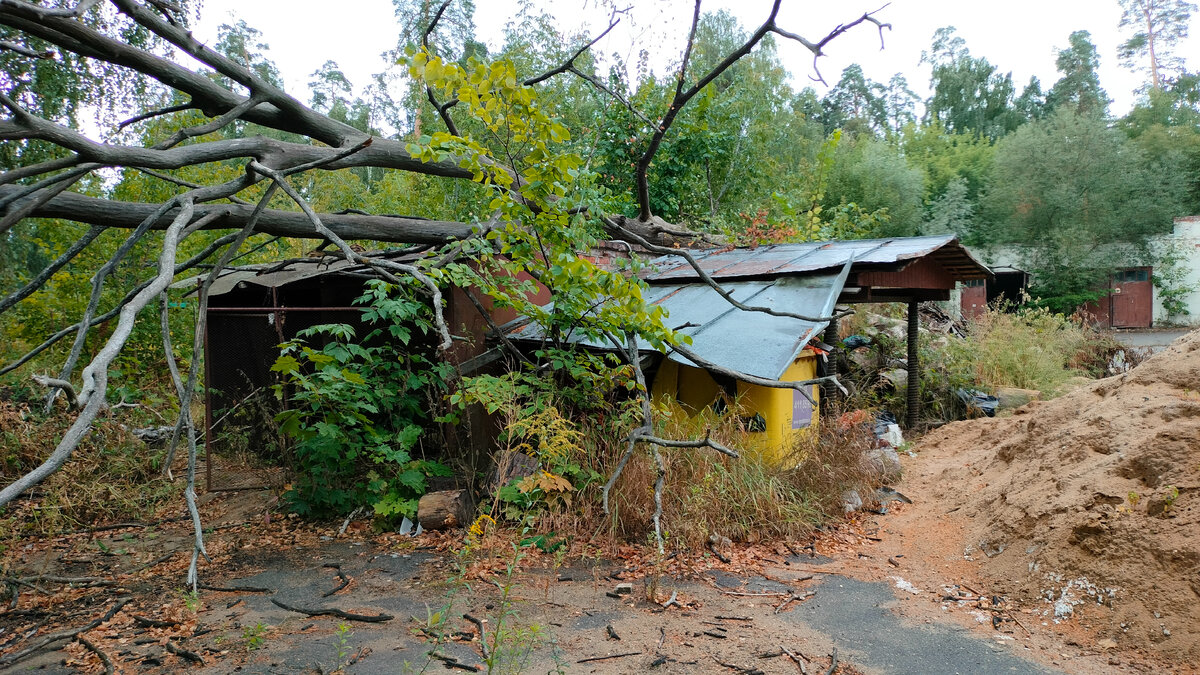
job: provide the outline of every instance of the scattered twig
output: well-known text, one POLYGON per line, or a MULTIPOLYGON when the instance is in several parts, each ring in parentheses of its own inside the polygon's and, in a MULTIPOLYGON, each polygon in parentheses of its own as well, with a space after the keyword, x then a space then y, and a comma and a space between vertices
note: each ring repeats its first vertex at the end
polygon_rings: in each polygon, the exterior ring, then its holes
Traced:
POLYGON ((742 621, 750 621, 754 620, 750 617, 740 616, 733 616, 720 615, 713 617, 719 620, 742 621))
POLYGON ((168 560, 176 555, 179 551, 172 551, 168 553, 140 566, 131 572, 132 573, 140 572, 154 567, 168 560))
POLYGON ((432 658, 443 662, 447 668, 455 668, 475 672, 479 670, 477 666, 465 663, 452 656, 446 655, 436 651, 431 651, 428 655, 432 658))
POLYGON ((148 628, 166 628, 179 625, 179 621, 167 620, 160 620, 144 617, 139 615, 131 614, 130 616, 137 625, 148 628))
POLYGON ((347 530, 350 523, 363 512, 363 507, 358 507, 349 514, 344 521, 338 532, 338 536, 343 536, 347 530))
POLYGON ((75 640, 77 641, 90 651, 97 655, 104 666, 106 675, 112 675, 114 672, 114 666, 112 661, 108 655, 95 644, 81 634, 75 636, 75 640))
POLYGON ((714 544, 710 542, 708 545, 709 550, 724 564, 729 564, 732 562, 730 558, 719 551, 714 544))
POLYGON ((983 597, 984 594, 976 590, 964 583, 960 583, 959 586, 964 589, 978 596, 983 597))
POLYGON ((665 628, 660 626, 660 637, 655 650, 661 650, 665 642, 665 628))
POLYGON ((1011 619, 1026 632, 1026 634, 1030 635, 1032 634, 1026 626, 1021 622, 1017 618, 1013 612, 1007 612, 1008 617, 1011 619))
POLYGON ((682 603, 679 602, 678 597, 677 591, 673 591, 669 599, 665 602, 660 605, 665 609, 667 609, 674 605, 675 606, 682 607, 682 603))
POLYGON ((718 589, 722 594, 734 596, 747 597, 781 597, 790 594, 781 592, 746 592, 730 591, 718 589))
POLYGON ((585 658, 577 661, 577 664, 579 664, 602 661, 632 656, 641 655, 642 651, 638 651, 634 652, 629 652, 610 655, 585 658))
POLYGON ((112 586, 118 583, 114 580, 101 578, 99 577, 66 577, 51 575, 37 575, 19 578, 17 581, 26 583, 38 581, 67 584, 82 588, 104 586, 112 586))
POLYGON ((80 628, 63 630, 45 636, 37 643, 19 652, 0 658, 0 665, 12 665, 34 654, 50 644, 64 640, 74 639, 81 634, 91 630, 110 620, 127 604, 132 601, 132 597, 125 597, 120 599, 103 615, 80 628))
POLYGON ((795 601, 802 601, 816 594, 810 591, 797 594, 793 593, 779 604, 774 610, 775 615, 781 612, 791 603, 795 601))
POLYGON ((463 618, 477 627, 479 635, 479 639, 481 647, 482 656, 486 660, 490 658, 489 651, 486 639, 486 633, 484 624, 482 620, 468 613, 464 613, 463 618))
POLYGON ((836 647, 834 647, 831 654, 831 665, 824 675, 832 675, 837 670, 838 662, 838 651, 836 647))
POLYGON ((796 652, 789 649, 785 645, 780 645, 780 649, 782 653, 787 655, 799 668, 802 675, 807 675, 807 671, 804 657, 796 652))
POLYGON ((893 557, 889 557, 887 561, 888 563, 889 564, 897 568, 901 566, 899 561, 897 560, 893 557))
POLYGON ((724 662, 719 659, 714 655, 710 655, 716 663, 722 666, 736 671, 742 675, 765 675, 763 670, 753 667, 745 667, 730 663, 724 662))
POLYGON ((351 613, 336 609, 309 609, 292 606, 283 603, 276 599, 272 598, 270 602, 283 609, 311 616, 333 616, 347 620, 372 623, 380 623, 392 620, 394 616, 386 614, 372 615, 364 615, 351 613))
POLYGON ((729 637, 722 633, 718 632, 714 630, 707 630, 702 632, 704 633, 702 634, 712 637, 720 639, 726 639, 729 637))
POLYGON ((237 586, 229 587, 224 587, 202 583, 197 586, 201 589, 218 592, 245 593, 275 593, 274 589, 263 587, 237 586))
POLYGON ((179 646, 169 639, 165 645, 167 651, 182 658, 187 661, 201 665, 205 665, 204 659, 198 654, 183 648, 179 646))
POLYGON ((321 567, 335 569, 338 577, 342 580, 341 584, 335 588, 322 594, 322 597, 329 597, 337 593, 347 587, 351 582, 351 578, 344 574, 339 563, 326 563, 321 567))

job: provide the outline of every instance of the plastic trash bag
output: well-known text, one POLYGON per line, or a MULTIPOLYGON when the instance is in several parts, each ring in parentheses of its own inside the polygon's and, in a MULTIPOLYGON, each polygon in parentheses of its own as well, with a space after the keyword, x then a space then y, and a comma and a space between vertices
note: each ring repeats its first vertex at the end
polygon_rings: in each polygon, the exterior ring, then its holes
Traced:
POLYGON ((958 397, 965 403, 969 414, 981 414, 988 417, 994 417, 999 407, 999 399, 982 391, 978 390, 959 389, 957 392, 958 397))
POLYGON ((871 338, 863 335, 852 335, 843 339, 842 342, 843 346, 851 350, 872 344, 871 338))

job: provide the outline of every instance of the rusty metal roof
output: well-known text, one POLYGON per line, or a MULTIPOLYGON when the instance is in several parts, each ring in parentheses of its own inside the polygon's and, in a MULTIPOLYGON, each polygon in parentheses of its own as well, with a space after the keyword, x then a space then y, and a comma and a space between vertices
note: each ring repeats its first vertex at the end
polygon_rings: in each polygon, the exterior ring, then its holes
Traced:
MULTIPOLYGON (((828 322, 803 320, 738 309, 705 283, 692 283, 683 285, 653 285, 643 293, 647 302, 664 308, 668 314, 666 325, 692 337, 691 349, 704 359, 723 367, 764 378, 779 379, 804 347, 823 330, 828 322)), ((839 274, 728 282, 722 286, 738 301, 748 306, 764 306, 772 309, 816 317, 829 316, 846 280, 847 267, 839 274)), ((514 330, 507 336, 513 341, 540 342, 544 335, 539 325, 527 324, 514 330)), ((614 349, 610 344, 572 334, 568 341, 602 349, 614 349)), ((667 357, 684 364, 695 365, 686 357, 672 350, 667 357)), ((650 351, 654 350, 647 342, 639 341, 639 350, 650 351)))
MULTIPOLYGON (((926 256, 931 256, 940 263, 955 280, 981 279, 990 276, 988 269, 960 244, 953 234, 931 236, 768 245, 751 248, 721 248, 692 252, 700 267, 714 279, 761 278, 807 274, 841 267, 852 259, 856 270, 873 268, 898 270, 926 256)), ((651 284, 676 282, 700 278, 687 261, 678 256, 669 255, 652 261, 653 271, 643 276, 651 284)))
MULTIPOLYGON (((328 275, 364 274, 375 275, 374 271, 368 266, 329 256, 276 262, 261 263, 227 268, 223 270, 210 288, 209 295, 213 297, 225 294, 234 290, 243 282, 267 288, 278 288, 301 280, 328 275)), ((420 247, 419 251, 404 249, 387 252, 368 252, 363 254, 396 262, 412 262, 420 258, 429 247, 420 247)), ((199 284, 207 274, 190 277, 173 283, 171 289, 190 289, 194 295, 199 284)))

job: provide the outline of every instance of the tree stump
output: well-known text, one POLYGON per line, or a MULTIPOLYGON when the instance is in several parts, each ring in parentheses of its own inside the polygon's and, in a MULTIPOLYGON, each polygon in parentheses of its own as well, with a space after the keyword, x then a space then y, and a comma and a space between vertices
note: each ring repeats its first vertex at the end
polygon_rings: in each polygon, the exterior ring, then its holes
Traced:
POLYGON ((432 492, 419 498, 417 519, 423 529, 428 530, 438 530, 466 526, 471 522, 474 506, 470 493, 463 489, 432 492))

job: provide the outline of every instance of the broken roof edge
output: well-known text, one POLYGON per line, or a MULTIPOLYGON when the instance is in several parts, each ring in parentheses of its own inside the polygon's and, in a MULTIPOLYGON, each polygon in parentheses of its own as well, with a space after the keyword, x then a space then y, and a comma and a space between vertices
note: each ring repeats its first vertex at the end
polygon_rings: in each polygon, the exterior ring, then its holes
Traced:
MULTIPOLYGON (((838 275, 810 275, 753 281, 739 280, 722 285, 742 304, 768 307, 776 311, 789 312, 806 317, 800 318, 740 309, 704 283, 660 284, 650 287, 647 302, 664 308, 675 321, 683 321, 677 333, 694 338, 689 349, 711 365, 756 377, 779 381, 807 346, 826 326, 846 281, 851 266, 847 263, 838 275)), ((508 340, 524 344, 542 344, 546 339, 544 329, 529 317, 520 317, 499 327, 508 340)), ((658 353, 678 363, 705 369, 707 364, 698 363, 674 349, 657 350, 648 341, 637 339, 639 353, 658 353)), ((606 352, 616 352, 619 348, 605 341, 572 334, 566 338, 567 343, 606 352)))
MULTIPOLYGON (((804 275, 822 272, 839 267, 852 260, 858 269, 886 269, 898 271, 925 257, 936 258, 956 281, 992 277, 992 272, 953 233, 937 235, 841 240, 787 244, 770 244, 753 247, 723 247, 690 251, 699 266, 714 279, 735 279, 772 278, 785 275, 804 275)), ((652 270, 642 276, 650 284, 676 283, 699 278, 699 274, 682 256, 667 254, 648 262, 652 270)))
MULTIPOLYGON (((369 265, 348 261, 332 250, 328 255, 309 256, 236 266, 228 266, 222 269, 209 290, 209 296, 214 297, 231 293, 241 282, 249 283, 266 288, 278 288, 297 281, 328 275, 353 275, 373 273, 369 265)), ((362 252, 360 255, 394 261, 414 261, 426 254, 430 246, 420 246, 362 252)), ((188 289, 188 297, 196 293, 200 283, 209 275, 205 273, 191 276, 172 283, 169 288, 175 290, 188 289)))

